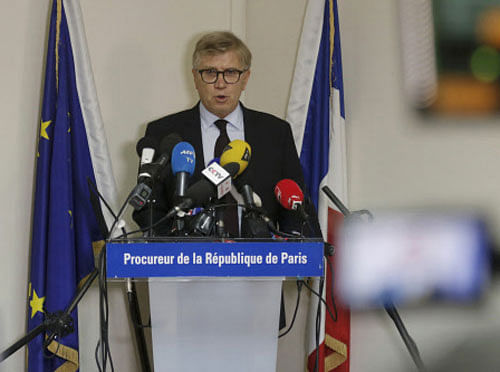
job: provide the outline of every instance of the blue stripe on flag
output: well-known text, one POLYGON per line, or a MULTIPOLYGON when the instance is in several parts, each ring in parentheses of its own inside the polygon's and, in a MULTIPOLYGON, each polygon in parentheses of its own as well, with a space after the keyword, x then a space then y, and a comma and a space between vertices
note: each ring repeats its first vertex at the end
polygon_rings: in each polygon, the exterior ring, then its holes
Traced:
POLYGON ((340 113, 341 117, 345 119, 344 98, 343 77, 342 68, 341 47, 339 26, 338 17, 338 13, 337 0, 333 1, 334 29, 334 47, 332 59, 332 86, 340 92, 339 98, 340 104, 340 113))

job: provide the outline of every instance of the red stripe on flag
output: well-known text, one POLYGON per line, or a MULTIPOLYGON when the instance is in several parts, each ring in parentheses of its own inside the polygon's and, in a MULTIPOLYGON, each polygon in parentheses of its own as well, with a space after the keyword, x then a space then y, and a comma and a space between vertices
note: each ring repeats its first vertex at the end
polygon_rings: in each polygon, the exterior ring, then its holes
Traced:
MULTIPOLYGON (((329 263, 326 272, 326 302, 333 315, 337 317, 336 322, 332 319, 329 313, 325 314, 325 341, 320 344, 319 351, 319 366, 315 370, 316 358, 316 350, 309 355, 307 364, 309 372, 349 372, 350 362, 348 352, 350 349, 350 310, 341 303, 338 297, 336 288, 334 288, 332 302, 332 283, 336 286, 336 280, 332 281, 332 272, 330 268, 335 268, 335 256, 328 257, 329 263), (339 365, 339 361, 343 360, 344 356, 338 354, 338 350, 336 351, 331 348, 332 344, 331 339, 339 341, 346 346, 345 354, 346 360, 339 365)), ((327 241, 336 248, 337 232, 342 225, 344 217, 340 212, 329 208, 328 213, 328 224, 327 241)))

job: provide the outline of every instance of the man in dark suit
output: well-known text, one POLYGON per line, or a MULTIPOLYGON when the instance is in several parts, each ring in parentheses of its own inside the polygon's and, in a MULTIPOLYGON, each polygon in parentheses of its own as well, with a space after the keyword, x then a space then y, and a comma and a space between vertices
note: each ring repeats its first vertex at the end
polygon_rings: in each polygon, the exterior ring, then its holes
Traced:
MULTIPOLYGON (((241 104, 239 99, 250 77, 251 53, 243 42, 230 32, 212 32, 200 38, 193 54, 193 79, 200 98, 198 104, 191 109, 167 116, 150 123, 147 127, 146 135, 160 139, 172 133, 177 133, 194 147, 196 154, 196 169, 190 180, 191 184, 202 178, 201 171, 214 157, 220 156, 219 142, 226 142, 238 139, 244 140, 251 146, 252 154, 248 167, 238 178, 239 185, 249 184, 261 198, 263 206, 271 220, 278 222, 281 230, 285 231, 300 230, 300 220, 295 212, 288 211, 279 205, 274 196, 274 187, 280 179, 291 178, 304 188, 303 176, 290 126, 287 122, 269 114, 248 109, 241 104)), ((156 221, 165 215, 172 206, 172 186, 167 183, 155 186, 154 195, 157 202, 152 212, 152 220, 156 221)), ((148 225, 150 212, 146 209, 134 214, 135 221, 143 227, 148 225)), ((168 233, 168 225, 163 228, 157 229, 156 233, 168 233)))

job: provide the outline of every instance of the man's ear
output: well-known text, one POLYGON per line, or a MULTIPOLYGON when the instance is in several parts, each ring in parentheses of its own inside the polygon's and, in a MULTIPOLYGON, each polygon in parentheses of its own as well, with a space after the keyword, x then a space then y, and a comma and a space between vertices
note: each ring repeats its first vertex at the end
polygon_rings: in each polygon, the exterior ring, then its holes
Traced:
POLYGON ((195 89, 198 90, 198 80, 197 80, 199 76, 199 74, 197 70, 193 68, 191 71, 192 71, 193 78, 195 89))
POLYGON ((245 90, 247 84, 251 73, 251 71, 249 68, 244 74, 242 78, 242 90, 245 90))

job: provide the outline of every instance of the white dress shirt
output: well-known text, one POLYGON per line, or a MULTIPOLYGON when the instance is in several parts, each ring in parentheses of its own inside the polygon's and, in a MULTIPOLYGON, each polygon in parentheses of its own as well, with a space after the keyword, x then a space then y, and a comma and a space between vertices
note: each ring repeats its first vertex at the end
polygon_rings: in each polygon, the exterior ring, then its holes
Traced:
MULTIPOLYGON (((214 149, 216 140, 219 137, 220 131, 214 123, 214 121, 222 119, 207 110, 200 101, 200 116, 202 140, 203 151, 205 166, 214 158, 214 149)), ((232 112, 224 118, 222 118, 228 122, 226 129, 230 141, 237 139, 244 140, 244 129, 243 112, 239 103, 233 112, 232 112)))

